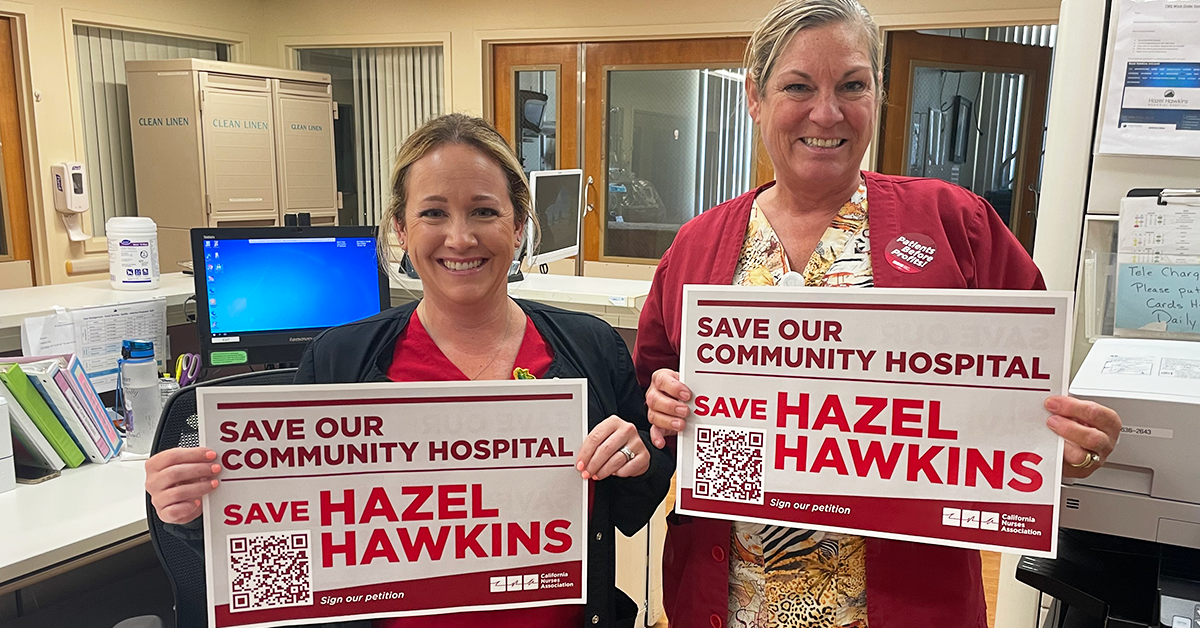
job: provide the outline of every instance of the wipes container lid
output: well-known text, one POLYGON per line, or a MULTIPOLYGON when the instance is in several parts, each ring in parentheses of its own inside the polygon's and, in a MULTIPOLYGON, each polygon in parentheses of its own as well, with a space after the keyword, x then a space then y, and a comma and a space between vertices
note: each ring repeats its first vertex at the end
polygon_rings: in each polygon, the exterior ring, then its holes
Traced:
POLYGON ((111 217, 106 222, 106 233, 111 234, 117 233, 127 235, 154 235, 156 232, 156 225, 152 219, 147 217, 111 217))

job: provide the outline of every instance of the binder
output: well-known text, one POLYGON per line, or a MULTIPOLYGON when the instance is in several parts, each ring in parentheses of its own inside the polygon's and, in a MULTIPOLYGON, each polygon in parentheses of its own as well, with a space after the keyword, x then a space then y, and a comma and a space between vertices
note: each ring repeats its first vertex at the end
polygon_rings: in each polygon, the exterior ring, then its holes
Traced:
POLYGON ((114 455, 120 451, 124 442, 109 417, 88 374, 75 354, 71 354, 67 360, 66 372, 72 389, 89 415, 107 439, 113 451, 114 455))
POLYGON ((69 468, 76 468, 86 460, 84 455, 29 379, 17 364, 0 365, 0 383, 4 384, 11 395, 25 411, 33 423, 49 442, 54 450, 69 468))
MULTIPOLYGON (((57 370, 57 365, 52 359, 39 362, 18 364, 30 381, 42 396, 77 445, 91 462, 104 463, 111 457, 112 450, 91 420, 82 420, 74 406, 67 400, 54 376, 57 370)), ((63 386, 67 385, 64 379, 63 386)))
POLYGON ((30 375, 30 368, 49 374, 83 426, 90 435, 91 439, 96 442, 96 433, 104 442, 104 446, 97 442, 97 449, 102 451, 107 448, 111 453, 106 456, 110 458, 120 451, 124 442, 112 422, 92 383, 89 376, 76 354, 57 354, 53 355, 8 358, 8 361, 22 366, 26 373, 30 375))
POLYGON ((17 463, 54 470, 61 470, 66 464, 54 449, 4 383, 0 382, 0 398, 5 400, 8 407, 8 418, 16 445, 17 463))

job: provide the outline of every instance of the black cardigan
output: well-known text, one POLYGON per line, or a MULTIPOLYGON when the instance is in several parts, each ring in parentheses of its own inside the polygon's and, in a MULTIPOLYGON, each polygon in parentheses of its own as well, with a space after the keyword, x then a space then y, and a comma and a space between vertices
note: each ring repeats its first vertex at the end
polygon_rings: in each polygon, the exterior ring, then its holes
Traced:
MULTIPOLYGON (((544 378, 586 378, 588 382, 588 413, 589 429, 614 414, 636 425, 651 457, 649 470, 635 478, 609 477, 595 484, 588 534, 588 569, 585 626, 624 628, 632 626, 639 608, 615 586, 615 549, 614 526, 630 537, 645 526, 667 494, 675 466, 674 457, 650 444, 643 392, 637 382, 630 354, 622 338, 605 322, 589 314, 567 311, 531 301, 516 300, 555 354, 544 378)), ((294 380, 296 384, 326 383, 385 382, 397 338, 409 322, 417 301, 387 310, 374 317, 328 329, 309 342, 294 380)), ((177 536, 196 538, 196 531, 167 526, 177 536)))

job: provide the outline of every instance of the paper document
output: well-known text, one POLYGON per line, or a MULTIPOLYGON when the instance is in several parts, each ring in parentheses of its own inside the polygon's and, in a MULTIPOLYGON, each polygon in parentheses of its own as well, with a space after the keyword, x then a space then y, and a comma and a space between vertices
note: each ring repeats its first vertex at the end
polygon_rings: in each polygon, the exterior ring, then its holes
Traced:
POLYGON ((1200 0, 1121 0, 1116 39, 1107 87, 1104 118, 1099 153, 1183 157, 1200 157, 1200 0))
POLYGON ((166 300, 160 297, 144 301, 68 310, 57 308, 54 314, 24 319, 22 326, 22 351, 24 355, 76 354, 97 392, 115 391, 122 341, 128 339, 153 340, 155 349, 155 356, 161 370, 167 356, 166 337, 166 300))
POLYGON ((1153 197, 1122 198, 1118 233, 1116 306, 1114 323, 1117 335, 1131 335, 1120 330, 1137 330, 1141 332, 1200 334, 1200 197, 1165 198, 1153 197))
POLYGON ((1122 263, 1170 263, 1191 264, 1200 263, 1200 197, 1189 199, 1167 199, 1165 204, 1160 205, 1158 197, 1129 197, 1122 199, 1119 225, 1118 254, 1122 263))
POLYGON ((21 335, 22 356, 57 355, 75 353, 75 343, 73 318, 65 308, 55 307, 55 313, 51 315, 27 318, 22 322, 21 335))

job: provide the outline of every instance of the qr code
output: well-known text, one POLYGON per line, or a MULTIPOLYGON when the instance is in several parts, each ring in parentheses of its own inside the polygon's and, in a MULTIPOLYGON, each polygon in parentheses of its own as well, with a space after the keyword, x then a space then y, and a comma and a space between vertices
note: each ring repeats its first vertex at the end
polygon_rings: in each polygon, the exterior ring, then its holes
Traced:
POLYGON ((310 533, 305 531, 295 531, 227 536, 229 555, 230 611, 235 612, 295 606, 311 605, 313 601, 312 591, 310 533))
POLYGON ((694 456, 695 479, 693 494, 701 498, 757 504, 763 504, 763 492, 762 488, 764 432, 733 428, 697 427, 694 456))

